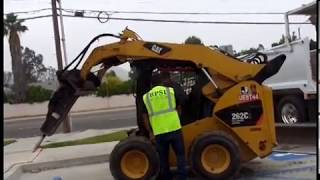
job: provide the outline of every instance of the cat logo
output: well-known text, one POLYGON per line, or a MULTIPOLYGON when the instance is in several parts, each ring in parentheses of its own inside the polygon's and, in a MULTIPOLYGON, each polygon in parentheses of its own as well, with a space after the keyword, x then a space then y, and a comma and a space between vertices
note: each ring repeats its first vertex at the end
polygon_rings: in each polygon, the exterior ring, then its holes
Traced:
POLYGON ((155 43, 148 42, 144 44, 144 47, 159 55, 162 55, 170 51, 171 49, 165 46, 155 43))
POLYGON ((153 45, 152 46, 151 50, 158 54, 161 54, 161 52, 163 48, 160 47, 155 44, 153 45))

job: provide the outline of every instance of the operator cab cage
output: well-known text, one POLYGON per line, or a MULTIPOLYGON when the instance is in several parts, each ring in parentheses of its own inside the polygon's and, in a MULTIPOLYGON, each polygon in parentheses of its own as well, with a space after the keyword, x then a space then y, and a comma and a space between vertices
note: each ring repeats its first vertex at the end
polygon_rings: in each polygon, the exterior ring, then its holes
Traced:
POLYGON ((169 73, 171 82, 181 87, 183 91, 185 96, 181 97, 182 101, 182 112, 181 117, 182 125, 188 124, 198 119, 208 116, 212 115, 213 104, 202 94, 202 87, 208 83, 209 83, 209 80, 204 74, 194 63, 187 61, 175 61, 165 62, 158 60, 152 59, 154 60, 139 61, 131 63, 131 66, 134 70, 136 74, 135 85, 136 100, 137 114, 137 120, 139 128, 143 133, 142 107, 144 106, 142 98, 144 94, 148 92, 151 88, 151 82, 154 72, 157 71, 169 73), (202 112, 204 106, 206 106, 207 112, 202 112))

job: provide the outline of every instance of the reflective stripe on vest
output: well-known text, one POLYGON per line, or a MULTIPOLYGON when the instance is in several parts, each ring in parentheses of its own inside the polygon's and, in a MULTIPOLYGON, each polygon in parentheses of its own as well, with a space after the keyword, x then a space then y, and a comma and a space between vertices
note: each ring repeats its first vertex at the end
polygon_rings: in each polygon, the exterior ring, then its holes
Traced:
POLYGON ((149 116, 150 122, 154 135, 156 135, 170 132, 175 131, 179 129, 181 129, 180 120, 178 114, 176 110, 176 106, 174 94, 174 90, 172 88, 160 86, 156 86, 143 96, 143 100, 145 105, 146 105, 149 116))
POLYGON ((150 113, 148 112, 150 116, 160 115, 161 114, 175 111, 176 110, 173 106, 172 104, 172 100, 170 90, 167 86, 166 89, 166 91, 168 99, 169 107, 169 109, 156 112, 155 113, 151 105, 150 97, 147 94, 146 98, 146 102, 148 107, 149 107, 150 111, 150 113))

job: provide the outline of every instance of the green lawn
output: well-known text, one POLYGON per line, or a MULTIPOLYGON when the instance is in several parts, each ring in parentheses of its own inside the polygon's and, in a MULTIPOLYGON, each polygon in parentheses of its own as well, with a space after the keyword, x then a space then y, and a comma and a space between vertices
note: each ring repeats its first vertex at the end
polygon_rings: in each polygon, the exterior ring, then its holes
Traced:
POLYGON ((78 140, 61 142, 53 143, 41 146, 43 148, 55 148, 60 147, 77 145, 90 144, 94 144, 108 142, 115 141, 119 141, 124 139, 127 138, 127 134, 126 131, 119 131, 117 132, 111 133, 97 136, 81 139, 78 140))
POLYGON ((16 142, 16 140, 4 140, 4 146, 8 145, 12 143, 16 142))

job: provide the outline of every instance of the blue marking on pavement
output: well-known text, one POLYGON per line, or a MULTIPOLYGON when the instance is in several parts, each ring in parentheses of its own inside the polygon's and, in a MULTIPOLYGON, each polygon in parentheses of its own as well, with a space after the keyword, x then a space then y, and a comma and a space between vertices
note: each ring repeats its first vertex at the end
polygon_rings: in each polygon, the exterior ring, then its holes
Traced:
POLYGON ((287 153, 272 153, 269 157, 268 155, 268 159, 276 161, 286 161, 295 160, 302 159, 313 156, 308 154, 303 154, 287 153))

